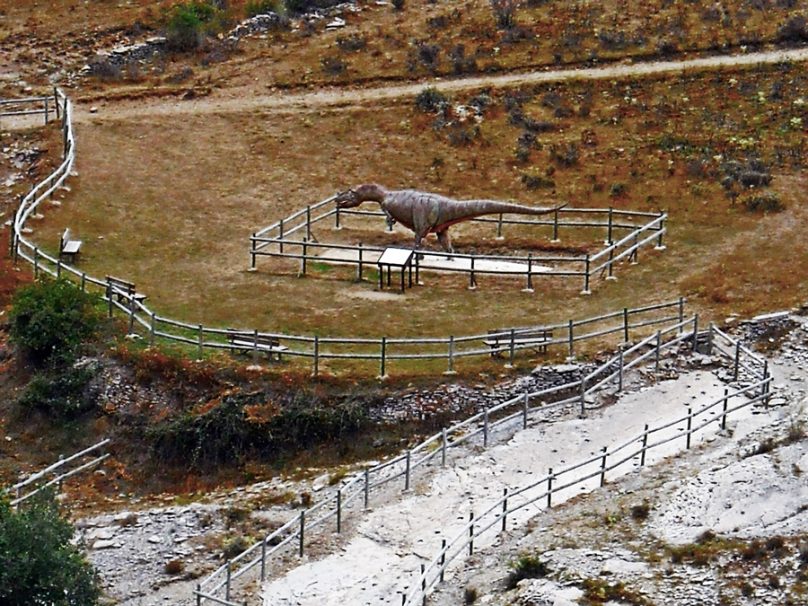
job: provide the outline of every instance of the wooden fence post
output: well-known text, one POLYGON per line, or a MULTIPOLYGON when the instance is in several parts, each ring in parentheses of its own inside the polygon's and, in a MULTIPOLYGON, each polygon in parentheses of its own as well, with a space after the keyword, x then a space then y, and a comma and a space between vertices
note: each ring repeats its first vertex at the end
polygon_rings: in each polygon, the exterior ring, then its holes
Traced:
POLYGON ((358 244, 358 256, 357 277, 357 281, 360 282, 363 280, 363 245, 360 241, 358 244))
POLYGON ((511 327, 510 332, 509 355, 509 362, 504 366, 507 368, 513 368, 514 364, 515 348, 515 329, 511 327))
POLYGON ((501 527, 502 532, 505 532, 507 527, 507 519, 508 489, 506 486, 503 490, 503 496, 502 519, 502 529, 501 527))
POLYGON ((303 558, 304 552, 305 528, 305 510, 300 511, 300 520, 299 543, 299 556, 303 558))
POLYGON ((441 547, 440 570, 440 583, 444 582, 445 563, 446 555, 446 544, 447 542, 445 538, 442 539, 441 547))
POLYGON ((503 239, 502 231, 503 223, 503 215, 501 212, 498 216, 497 226, 497 230, 496 239, 499 240, 503 239))
POLYGON ((475 290, 477 286, 475 274, 475 257, 472 256, 470 260, 471 261, 470 268, 469 279, 469 283, 468 290, 475 290))
POLYGON ((602 449, 601 471, 600 478, 600 485, 602 488, 605 484, 606 463, 607 457, 607 447, 604 446, 602 449))
POLYGON ((606 244, 611 246, 613 242, 612 233, 613 235, 613 208, 610 206, 608 209, 608 218, 607 237, 606 244))
POLYGON ((659 224, 659 233, 656 248, 656 250, 664 250, 665 246, 663 241, 663 237, 665 232, 664 229, 664 225, 665 221, 663 217, 666 214, 662 211, 660 211, 659 214, 660 219, 659 224))
POLYGON ((155 314, 153 311, 150 314, 149 341, 149 345, 153 347, 155 340, 155 314))
POLYGON ((379 378, 382 379, 386 378, 386 337, 381 337, 381 345, 380 368, 380 374, 379 378))
POLYGON ((484 411, 483 437, 483 448, 487 448, 488 444, 489 428, 489 411, 487 406, 484 411))
POLYGON ((581 410, 580 414, 581 418, 585 417, 585 409, 586 387, 586 378, 582 376, 580 383, 580 406, 581 410))
POLYGON ((442 443, 441 462, 441 466, 444 467, 446 466, 446 461, 448 444, 447 431, 445 427, 442 430, 442 443))
POLYGON ((474 537, 474 516, 473 511, 470 511, 469 518, 470 525, 469 528, 469 556, 473 555, 474 537))
POLYGON ((367 509, 369 502, 369 470, 367 467, 364 471, 364 508, 367 509))
POLYGON ((624 361, 624 351, 620 349, 619 358, 619 362, 618 385, 618 393, 622 392, 623 388, 624 361))
POLYGON ((692 416, 692 407, 688 407, 687 425, 686 434, 686 449, 690 449, 691 443, 691 438, 692 416))
POLYGON ((723 407, 723 412, 721 420, 721 429, 724 430, 726 429, 727 414, 728 402, 729 398, 728 391, 729 391, 727 387, 724 388, 723 407))
POLYGON ((523 429, 526 429, 528 425, 528 417, 529 395, 526 391, 523 396, 523 429))
POLYGON ((648 435, 649 425, 645 423, 644 434, 643 432, 642 443, 641 456, 640 461, 640 465, 642 468, 645 464, 648 435))
POLYGON ((525 292, 534 292, 532 280, 532 253, 528 253, 528 262, 527 277, 527 281, 526 285, 525 292))
POLYGON ((551 241, 554 243, 559 242, 559 212, 557 208, 554 212, 553 227, 553 233, 551 241))
POLYGON ((547 508, 551 508, 552 504, 553 480, 553 469, 552 467, 548 469, 547 484, 548 484, 547 491, 547 508))
POLYGON ((337 526, 336 531, 337 533, 341 533, 342 525, 342 490, 341 488, 337 490, 336 497, 336 522, 337 526))
POLYGON ((306 240, 311 240, 311 205, 307 205, 306 210, 306 240))
POLYGON ((39 264, 38 257, 38 248, 35 247, 33 252, 34 254, 34 275, 35 281, 38 277, 39 264))
POLYGON ((313 376, 317 377, 319 373, 319 336, 315 335, 314 340, 314 365, 313 376))
POLYGON ((404 492, 409 491, 410 487, 411 462, 411 450, 408 449, 406 452, 405 461, 405 479, 404 492))
POLYGON ((660 360, 661 338, 661 331, 658 330, 656 334, 655 359, 655 372, 658 373, 660 368, 660 360))
POLYGON ((455 346, 454 341, 454 336, 449 336, 448 353, 448 366, 447 370, 444 374, 448 375, 452 375, 456 374, 454 367, 454 350, 455 346))
POLYGON ((231 577, 232 573, 231 569, 232 565, 232 560, 227 560, 226 577, 225 600, 228 601, 230 600, 231 582, 231 577))
POLYGON ((574 322, 571 318, 568 322, 568 360, 573 362, 574 358, 574 322))
POLYGON ((736 343, 734 357, 734 361, 733 380, 737 381, 739 377, 740 367, 740 361, 741 345, 739 339, 736 343))
POLYGON ((585 262, 584 289, 581 291, 580 295, 587 295, 591 294, 590 285, 590 255, 588 252, 585 259, 585 262))
POLYGON ((283 255, 284 249, 284 223, 283 219, 280 219, 279 224, 279 234, 278 238, 279 242, 279 252, 283 255))
POLYGON ((266 577, 266 555, 267 541, 266 537, 262 540, 261 559, 261 572, 260 577, 262 582, 264 582, 266 577))
POLYGON ((302 251, 301 264, 301 268, 300 272, 302 276, 306 276, 307 268, 307 245, 308 241, 305 237, 302 242, 302 251))
POLYGON ((256 233, 252 233, 250 240, 251 244, 250 253, 250 266, 249 271, 256 271, 256 233))
POLYGON ((693 321, 693 330, 692 351, 698 354, 698 341, 699 321, 699 317, 698 313, 695 313, 693 321))
POLYGON ((198 360, 202 360, 203 356, 203 350, 204 328, 202 324, 198 324, 198 360))
POLYGON ((628 307, 623 307, 623 343, 628 343, 628 307))

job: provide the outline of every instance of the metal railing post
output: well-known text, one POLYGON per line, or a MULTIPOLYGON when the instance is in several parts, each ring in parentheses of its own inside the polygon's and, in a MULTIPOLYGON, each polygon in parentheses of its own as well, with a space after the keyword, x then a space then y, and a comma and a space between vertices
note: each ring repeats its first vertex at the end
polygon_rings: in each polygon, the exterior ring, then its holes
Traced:
POLYGON ((474 516, 473 511, 470 511, 469 516, 469 523, 470 521, 469 530, 469 556, 473 555, 474 537, 474 516))
POLYGON ((280 219, 279 224, 279 234, 278 238, 279 242, 279 253, 283 254, 284 250, 284 223, 283 219, 280 219))
POLYGON ((153 347, 155 340, 155 313, 150 311, 150 316, 149 339, 149 345, 153 347))
POLYGON ((574 322, 571 318, 568 322, 568 356, 569 360, 574 360, 574 322))
POLYGON ((381 345, 380 368, 380 378, 386 378, 386 337, 381 337, 381 345))
POLYGON ((336 532, 341 534, 342 526, 342 490, 341 488, 337 490, 336 497, 336 532))
POLYGON ((483 448, 487 448, 488 444, 489 428, 489 411, 487 407, 484 411, 483 437, 483 448))
POLYGON ((300 511, 300 519, 299 542, 299 556, 303 558, 304 552, 305 530, 305 510, 300 511))
POLYGON ((307 251, 308 241, 305 237, 302 242, 302 248, 301 265, 300 276, 306 276, 307 270, 307 251))
POLYGON ((306 210, 306 240, 311 240, 311 205, 307 205, 306 210))
POLYGON ((528 425, 528 415, 529 399, 529 395, 526 391, 523 396, 523 429, 526 429, 528 425))
POLYGON ((231 579, 232 571, 231 573, 232 560, 227 560, 226 575, 225 598, 226 602, 230 600, 231 583, 231 579))
POLYGON ((251 244, 250 253, 250 266, 249 271, 256 271, 256 235, 257 234, 253 233, 250 239, 251 244))
POLYGON ((692 407, 688 407, 688 411, 686 431, 686 449, 690 449, 691 443, 692 414, 692 407))
POLYGON ((586 378, 582 376, 580 383, 580 406, 581 410, 580 415, 582 418, 585 417, 585 408, 586 386, 586 378))
POLYGON ((624 362, 624 353, 622 349, 619 354, 619 362, 618 385, 618 393, 623 391, 623 387, 624 362))
POLYGON ((204 328, 202 324, 198 324, 198 360, 201 360, 203 357, 203 342, 204 336, 203 334, 204 328))
POLYGON ((525 292, 533 292, 532 273, 532 253, 528 253, 528 259, 527 280, 525 292))
POLYGON ((642 439, 642 445, 640 461, 640 465, 642 468, 645 464, 648 436, 649 425, 645 423, 644 431, 642 439))
POLYGON ((369 476, 369 470, 367 467, 364 471, 364 508, 367 509, 369 504, 369 483, 370 485, 369 476))
POLYGON ((503 215, 501 212, 498 216, 497 226, 497 230, 496 239, 498 240, 503 239, 502 233, 503 219, 503 215))
POLYGON ((547 508, 551 508, 552 504, 553 480, 554 475, 552 466, 548 471, 547 482, 548 485, 547 490, 547 508))
POLYGON ((445 374, 455 374, 454 367, 454 351, 455 347, 454 340, 454 336, 449 336, 448 353, 448 366, 447 370, 445 374))
POLYGON ((660 361, 661 339, 661 331, 658 330, 656 334, 655 357, 655 373, 658 373, 660 368, 660 361))
POLYGON ((319 336, 315 335, 314 340, 314 363, 313 376, 317 377, 319 373, 319 336))
POLYGON ((590 285, 590 266, 591 262, 589 253, 587 253, 585 260, 584 288, 581 292, 582 295, 586 295, 591 294, 590 285))
POLYGON ((260 576, 262 583, 266 578, 266 557, 267 539, 266 537, 262 540, 261 559, 261 576, 260 576))
POLYGON ((721 429, 724 430, 726 429, 727 413, 729 395, 728 394, 729 390, 725 386, 724 390, 723 405, 723 411, 721 421, 721 429))
POLYGON ((613 208, 610 206, 608 209, 608 220, 607 235, 607 239, 606 243, 611 246, 613 242, 612 233, 613 235, 613 208))
POLYGON ((738 380, 740 371, 740 360, 741 346, 740 341, 736 341, 735 351, 734 355, 734 359, 733 380, 736 381, 738 380))
POLYGON ((515 329, 511 327, 510 332, 509 355, 509 362, 505 367, 512 368, 514 364, 515 350, 515 329))
POLYGON ((406 452, 405 463, 405 481, 404 490, 405 492, 409 491, 410 487, 411 462, 411 450, 408 449, 406 452))
POLYGON ((623 309, 623 325, 624 343, 629 343, 629 312, 627 307, 623 309))
POLYGON ((698 337, 699 321, 699 317, 698 313, 695 313, 693 321, 693 333, 692 348, 693 352, 698 353, 698 337))
POLYGON ((442 538, 441 547, 440 570, 440 583, 444 582, 445 565, 446 557, 446 546, 447 542, 445 538, 442 538))
POLYGON ((448 446, 448 442, 447 431, 445 427, 442 430, 442 443, 441 462, 441 466, 444 467, 446 466, 447 450, 448 446))
POLYGON ((507 518, 508 498, 507 500, 508 494, 508 489, 506 486, 503 490, 503 495, 502 518, 502 526, 501 528, 502 532, 505 532, 507 528, 507 518))
POLYGON ((554 211, 553 226, 553 233, 552 237, 551 242, 559 242, 559 212, 557 209, 554 211))
POLYGON ((358 244, 358 256, 357 277, 357 281, 363 281, 363 245, 360 241, 358 244))

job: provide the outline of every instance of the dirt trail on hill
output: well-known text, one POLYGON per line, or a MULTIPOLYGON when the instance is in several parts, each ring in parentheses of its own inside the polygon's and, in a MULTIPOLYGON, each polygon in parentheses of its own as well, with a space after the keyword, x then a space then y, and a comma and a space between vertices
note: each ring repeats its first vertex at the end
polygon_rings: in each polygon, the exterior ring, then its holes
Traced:
POLYGON ((411 83, 361 89, 326 89, 297 93, 277 93, 251 96, 245 91, 231 90, 232 97, 219 96, 188 100, 166 99, 115 102, 114 107, 103 107, 99 113, 91 113, 89 106, 77 106, 74 116, 75 122, 85 122, 99 118, 119 120, 133 119, 151 116, 163 116, 212 113, 234 113, 258 110, 270 110, 280 112, 355 106, 367 102, 389 101, 413 96, 428 86, 434 86, 445 92, 472 90, 485 87, 509 87, 527 84, 581 80, 616 79, 659 75, 669 73, 731 68, 808 60, 808 47, 788 50, 776 50, 736 55, 707 57, 672 61, 661 61, 633 64, 623 64, 594 68, 551 70, 483 76, 451 80, 444 80, 439 78, 411 83))

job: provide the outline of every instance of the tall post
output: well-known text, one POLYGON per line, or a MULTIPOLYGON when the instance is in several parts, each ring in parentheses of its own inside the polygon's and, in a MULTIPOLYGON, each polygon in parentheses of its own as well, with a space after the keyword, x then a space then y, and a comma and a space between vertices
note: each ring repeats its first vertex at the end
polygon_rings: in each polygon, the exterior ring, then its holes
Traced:
POLYGON ((582 376, 580 383, 580 407, 581 411, 580 414, 581 418, 585 417, 585 409, 586 387, 586 378, 582 376))
POLYGON ((442 441, 441 462, 441 466, 444 467, 446 466, 447 451, 448 447, 448 442, 447 431, 444 426, 441 431, 442 435, 442 441))
POLYGON ((642 468, 645 464, 647 446, 648 438, 649 425, 645 423, 644 431, 642 439, 642 446, 640 458, 640 465, 642 468))
POLYGON ((336 205, 335 214, 335 229, 339 230, 341 229, 340 218, 340 207, 336 205))
POLYGON ((508 498, 507 500, 508 494, 508 489, 506 486, 503 490, 503 495, 502 518, 502 529, 501 527, 502 532, 505 532, 507 528, 507 520, 508 498))
POLYGON ((547 508, 550 508, 552 505, 553 479, 554 476, 552 467, 548 469, 547 484, 548 484, 547 491, 547 508))
POLYGON ((440 569, 440 583, 444 582, 445 563, 446 557, 446 539, 442 537, 441 546, 440 569))
POLYGON ((203 357, 203 343, 204 335, 203 333, 204 329, 202 324, 198 324, 198 360, 201 360, 203 357))
POLYGON ((341 533, 342 525, 342 490, 341 488, 337 490, 336 497, 336 521, 337 527, 336 529, 337 533, 341 533))
POLYGON ((523 396, 523 429, 526 429, 528 425, 528 421, 529 399, 529 395, 526 391, 523 396))
POLYGON ((511 327, 510 332, 509 355, 509 363, 505 366, 508 368, 512 368, 514 364, 515 348, 515 329, 511 327))
POLYGON ((690 450, 691 442, 692 415, 692 407, 688 407, 687 425, 686 432, 686 448, 690 450))
POLYGON ((740 341, 736 341, 735 351, 734 355, 734 359, 733 380, 737 381, 739 377, 740 367, 740 360, 741 346, 740 341))
POLYGON ((692 351, 698 354, 698 343, 699 321, 699 317, 698 313, 695 313, 693 321, 693 330, 692 351))
POLYGON ((591 294, 590 287, 590 255, 588 252, 585 259, 585 265, 584 288, 581 294, 586 295, 591 294))
POLYGON ((680 335, 683 330, 683 326, 681 326, 684 321, 684 298, 680 297, 678 301, 678 323, 680 324, 679 333, 680 335))
POLYGON ((257 234, 253 233, 250 239, 251 244, 250 247, 250 266, 249 271, 256 271, 256 235, 257 234))
POLYGON ((664 218, 665 213, 661 210, 659 213, 659 219, 660 217, 659 223, 658 238, 656 248, 658 250, 664 250, 665 248, 663 239, 665 231, 664 226, 665 221, 664 218))
POLYGON ((305 510, 300 511, 300 519, 299 542, 299 556, 303 558, 304 552, 305 528, 305 510))
POLYGON ((607 447, 604 446, 602 449, 601 471, 600 478, 600 485, 602 488, 605 484, 606 463, 607 457, 607 447))
POLYGON ((710 322, 708 329, 708 333, 707 354, 711 355, 713 351, 714 331, 714 323, 710 322))
POLYGON ((721 429, 724 430, 726 429, 727 421, 727 414, 728 402, 729 398, 728 391, 729 391, 727 387, 724 388, 723 407, 723 411, 721 421, 721 429))
POLYGON ((262 582, 264 582, 266 577, 266 557, 267 543, 267 539, 266 537, 262 540, 261 557, 261 570, 260 577, 262 582))
POLYGON ((253 341, 252 356, 253 364, 256 365, 258 361, 258 351, 259 353, 258 344, 258 332, 257 328, 253 330, 253 341))
POLYGON ((469 520, 470 524, 469 527, 469 556, 473 555, 474 535, 474 516, 473 511, 470 511, 469 516, 469 520))
POLYGON ((614 246, 610 246, 609 250, 608 273, 606 279, 612 281, 618 279, 614 275, 614 253, 615 251, 614 246))
POLYGON ((149 345, 153 347, 155 340, 155 313, 152 311, 150 311, 149 341, 149 345))
POLYGON ((468 290, 472 290, 476 289, 477 284, 475 274, 475 258, 473 255, 470 259, 470 264, 469 283, 468 290))
POLYGON ((628 343, 628 307, 623 307, 623 343, 628 343))
POLYGON ((306 210, 306 240, 311 240, 311 205, 307 205, 306 210))
POLYGON ((407 449, 405 457, 405 481, 404 490, 405 492, 409 491, 410 487, 411 462, 411 450, 407 449))
POLYGON ((49 121, 49 97, 45 97, 44 100, 44 110, 45 124, 47 125, 49 121))
POLYGON ((610 206, 608 210, 608 218, 607 237, 606 244, 610 246, 614 242, 612 237, 613 233, 613 208, 610 206))
POLYGON ((498 216, 497 226, 497 230, 496 239, 499 240, 503 239, 502 231, 503 221, 503 215, 501 212, 498 216))
POLYGON ((381 340, 380 370, 380 378, 386 378, 386 337, 382 337, 381 340))
POLYGON ((553 223, 553 233, 552 237, 551 242, 559 242, 559 211, 557 208, 554 212, 553 223))
POLYGON ((570 361, 574 360, 574 322, 571 318, 568 322, 568 358, 570 361))
POLYGON ((201 584, 197 582, 195 594, 196 596, 196 606, 201 606, 201 598, 202 600, 201 593, 201 584))
POLYGON ((279 251, 282 255, 284 251, 284 220, 280 218, 279 225, 279 238, 278 236, 279 244, 279 251))
POLYGON ((231 570, 232 566, 232 561, 228 560, 227 565, 226 572, 225 601, 230 601, 231 584, 231 580, 232 572, 231 570))
POLYGON ((113 288, 112 283, 110 278, 106 286, 108 303, 108 314, 111 319, 113 315, 113 288))
POLYGON ((655 372, 658 373, 660 368, 660 361, 661 339, 661 331, 658 330, 656 334, 655 357, 655 372))
POLYGON ((56 274, 57 280, 61 278, 61 274, 62 266, 61 256, 57 258, 56 269, 56 274))
POLYGON ((532 253, 528 253, 528 259, 527 280, 525 292, 533 292, 532 273, 532 253))
POLYGON ((38 277, 39 264, 38 257, 38 248, 35 247, 33 252, 34 256, 34 278, 37 279, 38 277))
POLYGON ((58 92, 56 87, 53 88, 53 92, 55 111, 56 119, 59 120, 60 118, 60 108, 59 103, 58 92))
POLYGON ((307 245, 308 241, 307 238, 304 238, 302 244, 301 268, 300 272, 301 276, 306 276, 307 270, 307 245))
MULTIPOLYGON (((770 383, 767 382, 762 385, 762 394, 765 394, 764 403, 764 407, 768 408, 770 398, 768 396, 770 389, 770 383)), ((768 360, 764 360, 763 379, 765 382, 769 377, 769 365, 768 360)))
POLYGON ((358 244, 358 256, 357 277, 357 281, 361 282, 363 279, 363 245, 360 241, 358 244))
POLYGON ((483 448, 487 448, 488 444, 489 428, 489 411, 487 406, 484 411, 483 437, 483 448))
POLYGON ((455 374, 454 365, 454 351, 455 347, 454 340, 454 336, 449 336, 448 353, 448 366, 447 370, 445 374, 451 375, 455 374))
POLYGON ((364 469, 364 508, 367 509, 369 504, 369 483, 370 485, 369 476, 369 468, 364 469))
POLYGON ((319 373, 319 336, 315 334, 314 341, 314 365, 313 376, 317 377, 319 373))
POLYGON ((622 392, 623 388, 624 361, 624 351, 620 350, 619 357, 619 361, 618 384, 618 393, 622 392))

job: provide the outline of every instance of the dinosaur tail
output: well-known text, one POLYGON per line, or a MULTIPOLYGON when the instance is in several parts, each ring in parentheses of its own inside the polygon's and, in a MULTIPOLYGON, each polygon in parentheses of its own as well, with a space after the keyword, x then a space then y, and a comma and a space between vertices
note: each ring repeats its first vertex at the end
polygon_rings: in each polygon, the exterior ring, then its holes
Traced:
POLYGON ((511 203, 493 200, 482 200, 473 200, 459 201, 452 205, 447 214, 451 215, 451 220, 455 221, 467 219, 485 215, 496 214, 509 214, 541 215, 554 212, 567 205, 563 204, 553 207, 532 207, 515 203, 511 203))

